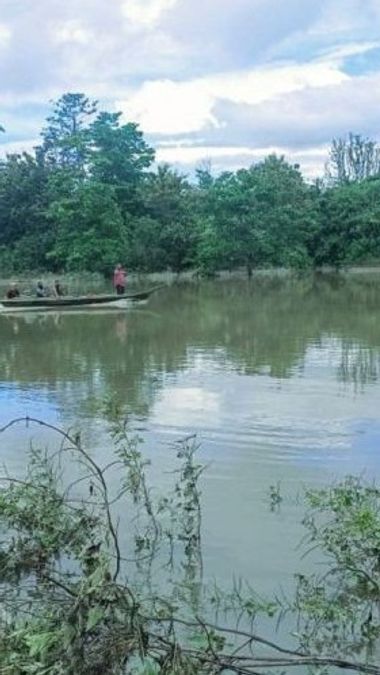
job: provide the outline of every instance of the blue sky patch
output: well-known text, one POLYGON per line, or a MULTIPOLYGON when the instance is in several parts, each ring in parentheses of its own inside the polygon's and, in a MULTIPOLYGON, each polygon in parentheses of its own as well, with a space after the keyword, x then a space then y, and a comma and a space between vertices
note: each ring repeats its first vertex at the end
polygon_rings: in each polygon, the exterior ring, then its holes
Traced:
POLYGON ((380 71, 380 47, 377 47, 363 54, 355 55, 348 58, 345 62, 343 68, 346 73, 351 76, 357 76, 366 75, 370 73, 375 73, 380 71))

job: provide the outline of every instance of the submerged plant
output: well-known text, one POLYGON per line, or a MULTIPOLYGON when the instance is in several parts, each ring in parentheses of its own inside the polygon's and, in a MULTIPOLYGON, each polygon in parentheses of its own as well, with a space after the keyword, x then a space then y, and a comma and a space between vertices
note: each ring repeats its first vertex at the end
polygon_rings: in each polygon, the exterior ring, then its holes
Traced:
POLYGON ((380 490, 373 484, 366 484, 361 478, 349 477, 343 481, 326 489, 307 492, 306 497, 309 508, 303 522, 307 529, 306 542, 309 550, 323 551, 325 557, 323 573, 306 576, 298 574, 295 607, 299 614, 302 626, 302 644, 326 654, 334 654, 338 651, 353 655, 376 650, 380 633, 380 490))
MULTIPOLYGON (((315 667, 319 673, 332 666, 375 675, 380 673, 372 658, 348 661, 341 642, 336 655, 320 648, 314 622, 314 643, 307 631, 320 613, 327 630, 335 620, 340 631, 339 616, 326 615, 327 592, 313 587, 313 578, 299 583, 296 607, 306 617, 299 649, 288 649, 255 633, 253 623, 258 616, 274 617, 280 609, 278 601, 262 601, 249 587, 237 582, 232 592, 224 593, 217 588, 205 589, 202 582, 200 477, 204 468, 197 461, 196 439, 188 439, 178 445, 173 487, 163 496, 156 493, 148 481, 149 467, 140 444, 114 416, 111 432, 115 446, 114 458, 104 467, 99 465, 83 445, 80 435, 71 435, 41 421, 26 419, 11 422, 43 425, 59 436, 59 448, 46 453, 32 448, 24 479, 4 475, 0 481, 0 522, 3 535, 0 547, 0 673, 6 675, 181 675, 229 673, 252 675, 315 667), (111 491, 108 479, 110 471, 118 476, 118 486, 111 491), (225 627, 210 616, 225 616, 225 627), (117 519, 123 514, 123 532, 117 519), (75 468, 75 479, 69 478, 75 468)), ((339 562, 343 594, 344 567, 355 561, 354 585, 350 576, 350 594, 362 594, 363 602, 376 604, 377 568, 374 563, 377 521, 373 509, 377 504, 377 492, 350 482, 339 491, 308 496, 315 513, 336 513, 336 526, 326 518, 321 526, 312 515, 307 522, 314 543, 323 548, 328 546, 339 562), (343 529, 350 525, 354 540, 349 545, 349 558, 344 557, 343 529), (343 518, 342 509, 347 500, 354 522, 343 518), (365 572, 371 581, 361 587, 365 572)), ((372 640, 375 623, 366 620, 372 640)))
POLYGON ((283 498, 281 492, 281 484, 282 483, 278 482, 274 485, 270 485, 269 490, 269 500, 271 512, 279 509, 281 502, 282 504, 283 498))

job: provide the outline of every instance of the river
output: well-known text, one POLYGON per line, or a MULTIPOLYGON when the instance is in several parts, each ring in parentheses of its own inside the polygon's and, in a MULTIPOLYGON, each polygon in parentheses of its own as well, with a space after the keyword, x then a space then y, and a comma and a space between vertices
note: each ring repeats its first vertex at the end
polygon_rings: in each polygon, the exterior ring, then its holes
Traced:
MULTIPOLYGON (((194 432, 199 436, 199 458, 209 466, 202 479, 204 560, 206 576, 228 584, 234 576, 247 578, 260 592, 267 593, 290 584, 294 572, 302 566, 298 544, 302 535, 302 491, 305 486, 319 486, 346 474, 363 473, 372 479, 380 470, 380 274, 347 276, 324 276, 299 280, 261 275, 250 281, 234 280, 181 284, 160 290, 145 307, 126 312, 101 311, 0 316, 0 424, 22 414, 34 415, 67 428, 70 424, 82 428, 87 444, 104 459, 111 453, 105 432, 106 422, 99 412, 99 401, 111 395, 126 407, 130 427, 145 440, 146 453, 153 459, 152 479, 157 489, 165 488, 174 460, 172 442, 194 432), (269 486, 278 484, 284 499, 278 512, 270 511, 269 486)), ((1 437, 2 459, 13 472, 22 470, 30 432, 18 428, 1 437)), ((41 439, 41 432, 33 430, 34 443, 41 439)))

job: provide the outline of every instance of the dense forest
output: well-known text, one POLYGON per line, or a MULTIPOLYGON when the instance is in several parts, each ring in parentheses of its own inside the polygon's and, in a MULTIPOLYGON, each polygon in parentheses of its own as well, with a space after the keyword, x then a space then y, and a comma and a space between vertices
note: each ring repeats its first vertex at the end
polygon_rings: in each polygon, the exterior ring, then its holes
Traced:
POLYGON ((34 153, 10 154, 0 162, 0 276, 27 270, 48 270, 54 272, 89 270, 108 274, 116 262, 121 261, 131 270, 148 271, 195 269, 204 274, 213 274, 218 270, 245 267, 250 274, 255 267, 288 266, 299 270, 326 265, 339 267, 380 257, 380 149, 373 141, 354 134, 333 141, 325 176, 311 184, 305 181, 298 166, 287 163, 283 157, 272 155, 246 169, 214 175, 207 163, 197 168, 195 180, 190 180, 167 165, 155 166, 155 154, 135 122, 123 123, 121 113, 99 112, 97 104, 82 94, 67 93, 56 102, 41 134, 41 141, 34 153))

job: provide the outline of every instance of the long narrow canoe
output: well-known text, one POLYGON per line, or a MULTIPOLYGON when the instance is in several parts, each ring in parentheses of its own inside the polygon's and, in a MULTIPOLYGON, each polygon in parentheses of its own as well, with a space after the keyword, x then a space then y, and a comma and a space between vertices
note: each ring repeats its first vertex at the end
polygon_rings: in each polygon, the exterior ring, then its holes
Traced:
POLYGON ((116 295, 71 296, 57 297, 35 298, 0 299, 0 312, 28 311, 37 310, 41 311, 52 309, 56 310, 70 308, 87 308, 108 307, 121 309, 125 309, 136 304, 145 304, 148 300, 151 294, 159 289, 157 287, 145 291, 134 293, 126 294, 122 296, 116 295))

